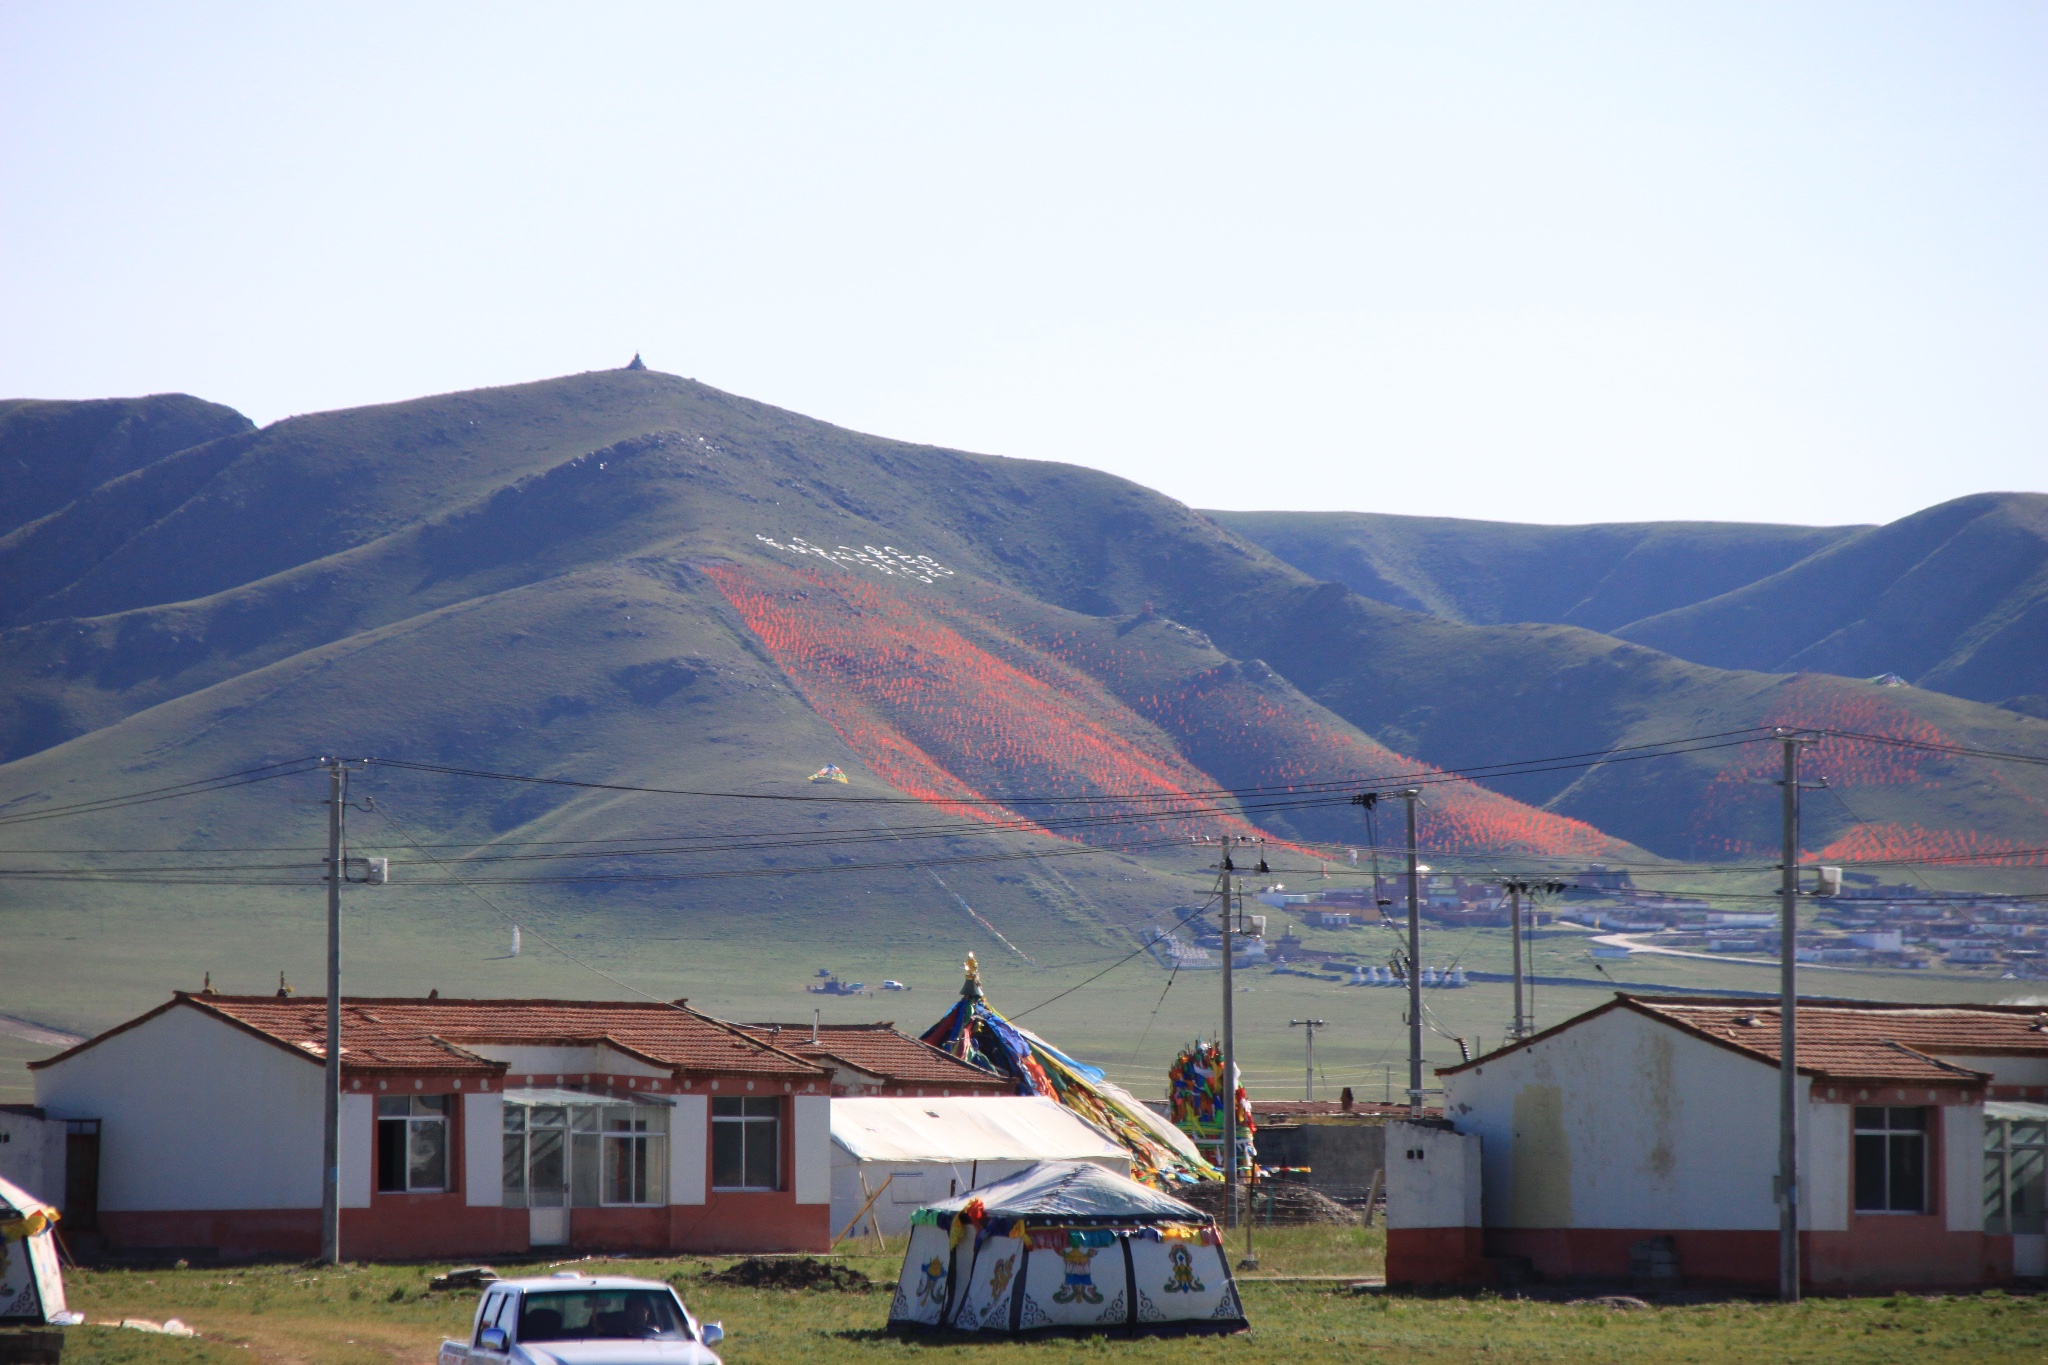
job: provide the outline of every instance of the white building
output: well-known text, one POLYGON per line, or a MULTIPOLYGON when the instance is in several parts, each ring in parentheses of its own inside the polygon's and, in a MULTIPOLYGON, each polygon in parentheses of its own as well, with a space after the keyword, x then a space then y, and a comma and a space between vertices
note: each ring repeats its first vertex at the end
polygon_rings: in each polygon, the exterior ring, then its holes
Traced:
MULTIPOLYGON (((1517 1044, 1441 1072, 1450 1128, 1479 1144, 1478 1237, 1437 1210, 1419 1222, 1389 1206, 1389 1282, 1484 1281, 1504 1258, 1521 1258, 1546 1278, 1621 1278, 1653 1248, 1674 1254, 1685 1282, 1771 1287, 1777 1276, 1778 1011, 1752 1001, 1622 997, 1517 1044)), ((2048 1016, 2030 1007, 1885 1005, 1832 1002, 1800 1005, 1798 1068, 1802 1262, 1807 1283, 1825 1289, 1987 1285, 2048 1273, 2043 1166, 2048 1159, 2048 1016)), ((1389 1150, 1389 1196, 1402 1188, 1389 1150)))

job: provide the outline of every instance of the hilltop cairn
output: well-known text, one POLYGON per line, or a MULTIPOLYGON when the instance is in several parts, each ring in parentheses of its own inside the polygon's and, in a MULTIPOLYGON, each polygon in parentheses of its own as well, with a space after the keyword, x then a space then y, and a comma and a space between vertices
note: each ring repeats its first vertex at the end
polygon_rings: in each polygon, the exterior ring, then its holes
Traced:
POLYGON ((624 369, 628 371, 645 371, 647 367, 637 350, 632 359, 624 369))

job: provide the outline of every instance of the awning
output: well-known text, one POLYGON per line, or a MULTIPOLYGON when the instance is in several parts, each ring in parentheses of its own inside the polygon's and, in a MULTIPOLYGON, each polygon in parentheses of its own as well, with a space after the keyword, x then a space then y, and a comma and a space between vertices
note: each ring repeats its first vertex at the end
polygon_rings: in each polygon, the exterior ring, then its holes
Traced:
POLYGON ((658 1105, 674 1106, 674 1097, 649 1092, 620 1095, 613 1093, 593 1093, 554 1088, 508 1089, 500 1093, 504 1103, 530 1107, 592 1106, 607 1107, 624 1107, 658 1105))
POLYGON ((1985 1119, 1992 1120, 2048 1121, 2048 1104, 2029 1102, 2007 1101, 1988 1101, 1983 1106, 1985 1119))
POLYGON ((1120 1170, 1128 1165, 1130 1153, 1052 1099, 986 1096, 971 1098, 838 1098, 832 1102, 830 1126, 833 1143, 860 1161, 965 1164, 978 1161, 1102 1160, 1115 1162, 1120 1170))

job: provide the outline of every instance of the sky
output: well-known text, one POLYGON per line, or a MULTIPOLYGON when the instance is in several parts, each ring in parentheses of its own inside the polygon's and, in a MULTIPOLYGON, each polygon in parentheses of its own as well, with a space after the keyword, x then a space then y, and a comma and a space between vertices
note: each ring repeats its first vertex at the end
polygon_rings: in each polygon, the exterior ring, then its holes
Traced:
POLYGON ((1199 507, 1373 511, 1557 523, 1622 520, 1885 521, 1966 492, 2048 489, 2048 10, 2036 3, 1118 5, 123 5, 0 1, 0 395, 67 399, 180 390, 230 404, 258 420, 623 365, 628 359, 856 429, 978 451, 1080 463, 1140 481, 1199 507))

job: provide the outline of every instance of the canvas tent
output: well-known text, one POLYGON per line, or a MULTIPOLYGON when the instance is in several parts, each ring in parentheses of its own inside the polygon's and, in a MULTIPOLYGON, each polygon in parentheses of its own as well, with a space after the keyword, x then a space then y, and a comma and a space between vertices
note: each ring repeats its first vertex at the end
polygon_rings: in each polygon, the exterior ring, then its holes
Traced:
POLYGON ((1002 1334, 1059 1331, 1234 1331, 1247 1326, 1218 1230, 1210 1216, 1177 1199, 1087 1163, 1046 1162, 998 1183, 917 1211, 889 1318, 891 1330, 947 1330, 1002 1334))
POLYGON ((10 1182, 0 1178, 0 1326, 29 1324, 38 1325, 68 1316, 52 1229, 58 1212, 10 1182))
POLYGON ((1007 1019, 986 1003, 975 955, 967 954, 965 980, 957 1003, 922 1036, 922 1041, 969 1064, 1011 1080, 1021 1096, 1037 1095, 1054 1100, 1118 1143, 1130 1154, 1132 1178, 1164 1189, 1222 1178, 1186 1134, 1107 1078, 1101 1070, 1076 1061, 1035 1034, 1007 1019))
POLYGON ((832 1105, 832 1216, 835 1233, 847 1228, 866 1205, 870 1211, 857 1222, 864 1229, 871 1219, 884 1235, 905 1232, 917 1207, 1008 1178, 1043 1160, 1087 1161, 1119 1175, 1129 1174, 1130 1153, 1055 1102, 1041 1097, 985 1096, 962 1098, 835 1098, 832 1105))

